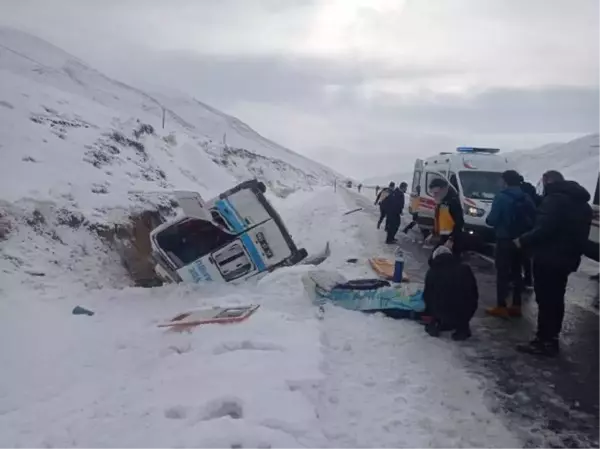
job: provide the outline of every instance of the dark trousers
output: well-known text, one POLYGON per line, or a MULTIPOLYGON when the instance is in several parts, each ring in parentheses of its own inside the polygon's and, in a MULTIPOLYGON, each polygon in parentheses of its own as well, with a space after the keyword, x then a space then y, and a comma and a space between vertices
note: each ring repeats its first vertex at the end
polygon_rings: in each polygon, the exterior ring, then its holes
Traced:
MULTIPOLYGON (((462 237, 458 234, 453 237, 452 253, 456 258, 460 260, 463 248, 463 241, 462 237)), ((450 237, 449 235, 441 235, 438 243, 435 247, 433 251, 439 247, 446 244, 450 237)))
POLYGON ((403 230, 404 233, 408 233, 417 223, 417 218, 418 218, 416 214, 413 214, 412 216, 412 220, 403 230))
MULTIPOLYGON (((382 206, 380 204, 380 218, 379 218, 377 226, 378 228, 379 229, 383 221, 386 217, 386 212, 382 206)), ((387 228, 387 225, 386 226, 387 228)))
POLYGON ((512 304, 515 306, 521 306, 521 295, 523 288, 523 279, 521 274, 522 264, 522 254, 521 250, 517 248, 511 240, 505 239, 499 239, 496 244, 495 261, 497 275, 496 280, 497 306, 502 307, 506 307, 506 300, 510 292, 510 283, 512 282, 513 286, 512 293, 512 304))
POLYGON ((392 214, 387 216, 387 222, 386 226, 387 236, 387 242, 390 242, 394 240, 400 226, 401 219, 399 214, 392 214))
POLYGON ((532 264, 532 260, 530 255, 527 251, 521 250, 522 267, 523 273, 523 277, 524 285, 529 286, 533 286, 532 264))
POLYGON ((540 340, 547 341, 557 339, 561 331, 565 307, 565 301, 564 297, 568 280, 569 272, 565 270, 549 266, 539 261, 534 260, 533 269, 533 274, 535 295, 538 306, 538 323, 537 336, 540 340))

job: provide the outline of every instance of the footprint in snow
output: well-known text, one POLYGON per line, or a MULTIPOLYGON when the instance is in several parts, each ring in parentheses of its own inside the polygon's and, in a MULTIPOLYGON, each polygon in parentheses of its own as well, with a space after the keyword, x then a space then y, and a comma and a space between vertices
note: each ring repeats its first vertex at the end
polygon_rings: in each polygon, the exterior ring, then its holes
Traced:
POLYGON ((241 400, 234 397, 228 398, 219 398, 212 401, 207 404, 201 414, 200 419, 202 421, 207 421, 227 417, 234 419, 242 419, 244 415, 243 405, 241 400))

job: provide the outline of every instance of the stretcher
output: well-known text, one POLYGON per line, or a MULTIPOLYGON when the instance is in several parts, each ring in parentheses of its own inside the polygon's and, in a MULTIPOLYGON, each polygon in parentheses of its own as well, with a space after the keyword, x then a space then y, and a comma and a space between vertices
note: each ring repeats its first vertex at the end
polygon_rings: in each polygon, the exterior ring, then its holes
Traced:
MULTIPOLYGON (((394 261, 384 258, 370 258, 368 260, 371 267, 376 274, 380 277, 387 280, 392 280, 394 272, 394 261)), ((410 282, 410 280, 404 273, 402 277, 402 282, 410 282)))

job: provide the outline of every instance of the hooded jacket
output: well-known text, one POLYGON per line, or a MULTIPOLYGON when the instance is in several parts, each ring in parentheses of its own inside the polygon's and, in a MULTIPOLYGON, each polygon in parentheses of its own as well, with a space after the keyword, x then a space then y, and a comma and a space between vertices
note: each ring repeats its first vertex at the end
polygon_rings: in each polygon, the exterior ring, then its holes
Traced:
POLYGON ((400 216, 403 212, 405 200, 405 196, 403 192, 398 189, 395 189, 380 203, 382 208, 388 216, 400 216))
POLYGON ((541 197, 537 194, 536 189, 531 183, 525 181, 521 183, 520 187, 523 192, 531 198, 536 207, 540 205, 541 201, 541 197))
POLYGON ((527 213, 528 217, 532 217, 535 211, 535 205, 530 197, 519 187, 515 186, 506 188, 497 194, 494 198, 490 212, 485 223, 495 229, 496 239, 513 239, 519 237, 519 235, 512 235, 511 227, 514 215, 514 210, 518 201, 525 201, 527 210, 531 213, 527 213))
POLYGON ((430 268, 426 275, 423 297, 426 305, 426 309, 435 319, 447 324, 453 325, 468 324, 477 309, 478 303, 478 289, 476 280, 472 271, 468 265, 461 263, 449 252, 445 252, 433 258, 429 261, 430 268))
POLYGON ((581 256, 585 250, 588 239, 592 217, 592 211, 589 205, 590 195, 587 190, 574 181, 559 181, 547 185, 545 193, 537 212, 535 225, 533 229, 521 237, 520 241, 523 247, 531 248, 536 263, 547 265, 570 272, 576 271, 581 261, 581 256))

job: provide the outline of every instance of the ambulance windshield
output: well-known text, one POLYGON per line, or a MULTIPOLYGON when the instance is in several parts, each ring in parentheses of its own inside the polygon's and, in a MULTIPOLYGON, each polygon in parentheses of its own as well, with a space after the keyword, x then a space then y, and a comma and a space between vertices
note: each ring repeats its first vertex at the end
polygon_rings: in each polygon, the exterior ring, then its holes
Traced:
POLYGON ((501 172, 471 171, 459 171, 460 183, 462 188, 462 192, 465 197, 478 200, 492 200, 502 187, 501 180, 501 172))

